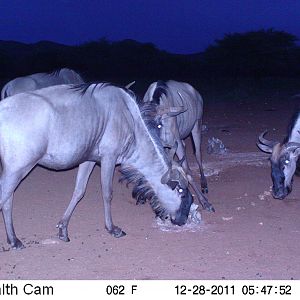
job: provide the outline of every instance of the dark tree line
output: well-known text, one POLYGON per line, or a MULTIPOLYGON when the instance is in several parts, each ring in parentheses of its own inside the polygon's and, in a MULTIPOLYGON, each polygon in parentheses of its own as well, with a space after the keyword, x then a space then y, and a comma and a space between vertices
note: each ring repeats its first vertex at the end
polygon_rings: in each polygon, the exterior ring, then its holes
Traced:
POLYGON ((276 76, 300 76, 300 49, 296 44, 297 39, 294 35, 281 31, 270 30, 264 30, 249 32, 242 34, 238 33, 228 34, 221 40, 217 40, 215 44, 207 48, 204 54, 204 60, 210 73, 214 76, 243 77, 249 77, 258 78, 276 76))
POLYGON ((297 39, 294 35, 285 32, 269 29, 244 33, 226 34, 223 39, 217 41, 202 53, 191 55, 176 55, 160 50, 154 45, 150 43, 142 43, 132 40, 126 40, 118 42, 111 42, 105 39, 89 42, 76 46, 68 46, 45 41, 34 44, 28 44, 0 41, 0 79, 5 80, 32 73, 52 71, 62 67, 69 67, 79 71, 88 80, 104 80, 120 78, 133 79, 159 78, 163 79, 172 78, 176 79, 199 78, 203 80, 221 78, 252 78, 275 77, 300 77, 300 47, 296 45, 297 39))

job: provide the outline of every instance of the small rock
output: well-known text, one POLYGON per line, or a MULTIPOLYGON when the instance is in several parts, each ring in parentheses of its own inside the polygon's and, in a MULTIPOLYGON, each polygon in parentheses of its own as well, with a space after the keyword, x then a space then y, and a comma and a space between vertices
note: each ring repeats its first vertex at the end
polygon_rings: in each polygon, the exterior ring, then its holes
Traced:
POLYGON ((190 208, 189 218, 190 218, 192 222, 197 224, 201 223, 201 218, 202 220, 200 212, 196 209, 198 209, 198 205, 197 205, 193 203, 192 204, 190 208))
POLYGON ((222 220, 227 221, 229 221, 233 219, 233 217, 222 217, 222 220))
POLYGON ((204 124, 202 126, 202 132, 207 132, 208 130, 208 126, 204 124))
POLYGON ((58 240, 50 239, 46 239, 41 242, 44 246, 45 245, 58 244, 60 242, 58 240))
POLYGON ((245 210, 245 207, 237 207, 236 210, 240 211, 241 210, 245 210))
POLYGON ((225 146, 221 140, 217 138, 213 137, 210 139, 208 139, 207 153, 210 154, 218 154, 222 155, 227 153, 227 150, 225 146))

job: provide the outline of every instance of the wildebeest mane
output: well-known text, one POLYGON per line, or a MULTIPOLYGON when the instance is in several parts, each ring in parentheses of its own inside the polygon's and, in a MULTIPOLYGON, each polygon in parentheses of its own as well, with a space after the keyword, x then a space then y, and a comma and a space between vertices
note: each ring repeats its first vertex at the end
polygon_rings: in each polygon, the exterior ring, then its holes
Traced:
POLYGON ((157 114, 157 109, 158 105, 156 103, 152 102, 139 102, 138 104, 143 119, 148 129, 152 134, 153 132, 154 138, 159 137, 159 132, 158 125, 159 125, 161 121, 161 117, 157 114))
POLYGON ((157 113, 157 111, 158 105, 152 101, 153 102, 139 102, 139 108, 143 119, 149 132, 150 132, 152 138, 164 159, 166 163, 170 166, 171 162, 169 160, 161 140, 159 136, 159 130, 158 126, 161 122, 161 118, 157 113))
POLYGON ((123 90, 133 98, 135 99, 136 96, 135 96, 134 92, 126 88, 125 87, 110 83, 111 82, 99 82, 101 83, 93 82, 82 83, 76 84, 70 87, 70 89, 77 91, 82 95, 85 95, 87 91, 91 85, 94 85, 93 90, 92 88, 91 94, 93 94, 96 89, 100 88, 100 89, 108 86, 112 86, 120 88, 123 90))
MULTIPOLYGON (((291 137, 292 131, 296 124, 296 123, 300 116, 300 111, 298 110, 296 111, 295 111, 291 119, 287 128, 287 134, 285 138, 284 139, 283 143, 287 143, 290 137, 291 137)), ((299 129, 300 131, 300 128, 299 129)))
MULTIPOLYGON (((160 206, 160 203, 155 193, 144 176, 142 174, 132 167, 121 167, 120 171, 122 175, 120 181, 127 181, 127 184, 133 183, 132 197, 136 199, 138 203, 142 203, 148 200, 152 208, 156 215, 162 219, 167 218, 166 210, 160 206)), ((159 137, 158 130, 158 119, 156 111, 157 105, 152 102, 148 102, 144 103, 140 102, 138 103, 142 118, 152 138, 152 139, 161 155, 167 164, 167 166, 171 164, 166 153, 159 137)))
MULTIPOLYGON (((294 113, 291 119, 287 128, 287 134, 285 138, 284 139, 283 144, 287 143, 288 142, 290 137, 291 137, 292 131, 296 124, 300 116, 300 111, 298 108, 294 113)), ((300 176, 300 161, 299 157, 296 164, 296 168, 295 175, 300 176)), ((300 128, 299 129, 300 131, 300 128)))
POLYGON ((59 77, 60 71, 63 69, 57 69, 53 70, 45 73, 51 76, 57 77, 58 75, 59 77))
POLYGON ((122 182, 127 181, 127 185, 132 183, 133 185, 132 197, 136 199, 138 203, 139 202, 143 202, 148 200, 155 214, 162 219, 165 219, 167 216, 166 209, 161 206, 159 201, 155 193, 143 175, 132 167, 125 166, 121 166, 120 171, 122 175, 119 181, 122 182))

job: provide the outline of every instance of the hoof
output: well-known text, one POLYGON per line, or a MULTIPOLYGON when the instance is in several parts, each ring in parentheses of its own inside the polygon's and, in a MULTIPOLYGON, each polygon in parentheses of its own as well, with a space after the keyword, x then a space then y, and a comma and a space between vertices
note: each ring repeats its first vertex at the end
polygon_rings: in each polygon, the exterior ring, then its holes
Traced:
POLYGON ((110 234, 115 237, 118 238, 122 237, 126 235, 127 234, 118 227, 114 227, 113 229, 109 231, 110 234))
POLYGON ((68 236, 67 226, 61 221, 56 225, 56 228, 60 229, 59 230, 58 236, 60 240, 67 242, 71 241, 70 240, 68 236))
POLYGON ((207 204, 209 205, 205 207, 206 210, 210 212, 215 212, 215 211, 214 207, 210 204, 207 204))
POLYGON ((25 248, 25 247, 21 241, 17 239, 14 243, 11 243, 11 246, 13 250, 20 250, 25 248))
POLYGON ((119 238, 127 235, 126 234, 125 232, 121 230, 120 233, 114 234, 114 237, 119 238))
POLYGON ((209 188, 205 187, 201 189, 202 191, 202 193, 207 194, 208 193, 208 189, 209 188))
POLYGON ((215 210, 213 206, 209 202, 205 203, 207 202, 204 203, 200 202, 203 208, 204 209, 210 212, 215 212, 215 210))
POLYGON ((140 199, 136 201, 136 205, 144 205, 146 203, 146 199, 140 199))
POLYGON ((59 232, 58 235, 59 239, 65 242, 69 242, 70 240, 68 236, 68 234, 65 229, 59 228, 59 232))
POLYGON ((64 236, 59 234, 58 236, 60 240, 64 241, 65 242, 70 242, 70 240, 68 236, 64 236))

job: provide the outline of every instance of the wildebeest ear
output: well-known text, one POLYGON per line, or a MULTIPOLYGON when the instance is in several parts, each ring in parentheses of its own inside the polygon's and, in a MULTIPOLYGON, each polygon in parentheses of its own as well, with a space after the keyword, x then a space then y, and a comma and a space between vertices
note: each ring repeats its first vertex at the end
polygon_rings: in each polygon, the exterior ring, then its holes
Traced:
POLYGON ((166 184, 170 187, 171 187, 172 190, 174 190, 178 184, 178 182, 171 179, 171 175, 172 171, 170 170, 169 170, 162 176, 161 181, 162 184, 166 184))
POLYGON ((298 149, 295 149, 293 154, 296 156, 299 156, 300 154, 300 148, 296 148, 298 149))
POLYGON ((173 191, 175 189, 178 184, 178 182, 176 181, 169 180, 167 183, 167 184, 173 191))
POLYGON ((300 152, 300 143, 294 142, 288 142, 288 143, 283 146, 285 146, 285 150, 293 155, 294 157, 299 156, 300 152))

